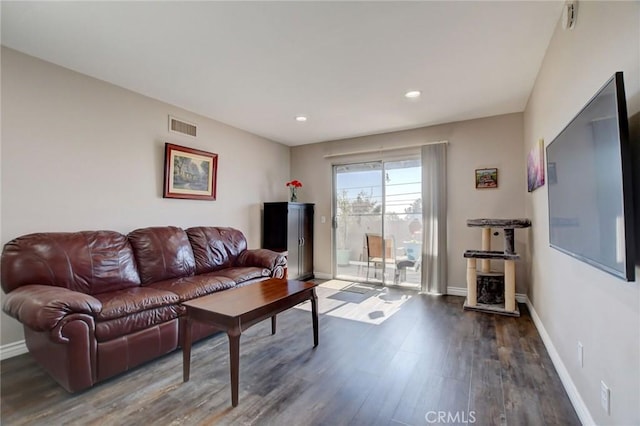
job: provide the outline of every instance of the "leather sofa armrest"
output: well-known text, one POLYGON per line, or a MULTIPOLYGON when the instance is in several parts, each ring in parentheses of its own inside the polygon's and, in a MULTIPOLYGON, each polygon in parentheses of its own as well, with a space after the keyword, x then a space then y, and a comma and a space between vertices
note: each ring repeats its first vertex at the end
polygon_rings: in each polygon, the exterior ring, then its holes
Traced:
POLYGON ((88 294, 73 291, 65 288, 45 285, 25 285, 12 291, 6 295, 3 307, 4 312, 35 331, 46 331, 54 329, 65 316, 75 313, 94 315, 102 310, 102 305, 100 301, 88 294))
POLYGON ((238 266, 247 267, 253 266, 266 268, 272 271, 279 267, 286 267, 287 263, 286 257, 282 254, 268 249, 249 249, 244 251, 238 256, 237 263, 238 261, 238 266))

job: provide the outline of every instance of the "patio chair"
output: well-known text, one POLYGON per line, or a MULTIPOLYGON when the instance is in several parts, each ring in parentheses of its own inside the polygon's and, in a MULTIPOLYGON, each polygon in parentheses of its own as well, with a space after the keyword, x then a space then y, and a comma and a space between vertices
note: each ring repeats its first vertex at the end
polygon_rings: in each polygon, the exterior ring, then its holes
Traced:
POLYGON ((394 283, 397 284, 402 277, 403 280, 406 273, 406 268, 414 266, 415 262, 409 259, 405 256, 397 256, 397 252, 394 238, 390 237, 383 239, 380 234, 365 233, 365 251, 367 255, 367 274, 366 279, 369 280, 369 273, 372 263, 374 267, 374 278, 375 276, 375 270, 382 267, 383 263, 394 269, 394 283))

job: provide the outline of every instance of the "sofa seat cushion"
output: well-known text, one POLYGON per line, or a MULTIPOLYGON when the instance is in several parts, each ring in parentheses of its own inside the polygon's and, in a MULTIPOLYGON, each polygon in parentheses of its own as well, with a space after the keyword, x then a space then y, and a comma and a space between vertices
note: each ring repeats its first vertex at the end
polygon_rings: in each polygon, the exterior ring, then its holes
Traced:
POLYGON ((98 342, 105 342, 143 330, 166 323, 179 317, 182 307, 177 304, 153 308, 130 314, 125 316, 97 322, 96 325, 95 335, 98 342))
POLYGON ((146 288, 151 288, 174 293, 178 296, 180 302, 207 295, 219 291, 231 288, 235 286, 235 281, 230 278, 223 276, 213 276, 208 274, 194 276, 168 280, 151 284, 146 288))
POLYGON ((220 276, 229 278, 233 280, 236 284, 240 284, 244 282, 260 278, 270 277, 270 270, 265 268, 255 267, 231 267, 225 269, 207 274, 209 276, 220 276))
POLYGON ((126 317, 132 314, 137 313, 156 308, 174 305, 179 302, 178 296, 174 293, 157 289, 142 287, 136 287, 107 293, 96 294, 94 297, 102 303, 103 307, 96 317, 98 321, 108 320, 117 318, 126 317))

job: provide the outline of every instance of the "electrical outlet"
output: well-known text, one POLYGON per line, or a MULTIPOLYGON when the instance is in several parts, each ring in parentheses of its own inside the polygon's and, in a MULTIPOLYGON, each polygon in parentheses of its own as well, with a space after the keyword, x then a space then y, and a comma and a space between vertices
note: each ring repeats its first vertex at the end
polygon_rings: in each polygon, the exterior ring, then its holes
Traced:
POLYGON ((583 367, 583 346, 581 342, 578 342, 577 347, 577 351, 578 363, 581 368, 583 367))
POLYGON ((605 412, 609 415, 610 413, 610 390, 606 384, 602 381, 601 380, 600 393, 601 405, 605 412))

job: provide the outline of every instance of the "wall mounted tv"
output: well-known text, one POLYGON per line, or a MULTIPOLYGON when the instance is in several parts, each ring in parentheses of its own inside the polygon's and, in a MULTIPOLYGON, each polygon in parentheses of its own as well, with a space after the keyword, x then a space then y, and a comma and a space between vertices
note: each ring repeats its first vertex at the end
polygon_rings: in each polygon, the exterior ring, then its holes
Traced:
POLYGON ((627 281, 635 281, 635 266, 633 232, 631 160, 626 102, 622 72, 617 72, 595 95, 577 115, 546 148, 548 184, 550 246, 627 281))

